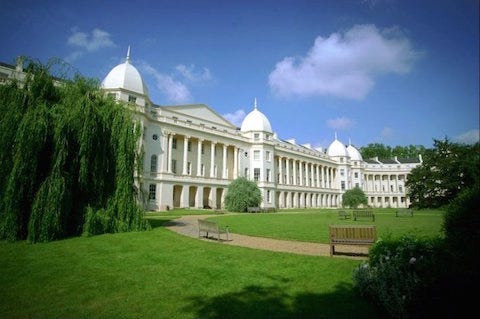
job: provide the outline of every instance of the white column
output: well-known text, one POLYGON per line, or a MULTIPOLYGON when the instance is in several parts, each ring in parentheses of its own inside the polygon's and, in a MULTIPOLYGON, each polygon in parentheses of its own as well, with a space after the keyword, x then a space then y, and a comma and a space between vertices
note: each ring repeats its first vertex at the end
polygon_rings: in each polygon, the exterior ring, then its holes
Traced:
POLYGON ((278 183, 281 184, 283 184, 283 175, 282 177, 283 173, 282 162, 282 157, 279 156, 278 158, 279 174, 279 179, 278 183))
POLYGON ((309 181, 310 177, 310 172, 309 163, 307 162, 305 162, 305 186, 309 187, 310 185, 309 181))
POLYGON ((234 168, 233 177, 235 180, 238 176, 238 156, 239 152, 237 151, 240 150, 236 147, 234 147, 234 168))
POLYGON ((296 162, 298 162, 294 159, 292 160, 293 162, 293 185, 297 185, 297 171, 296 166, 297 168, 296 162))
POLYGON ((215 162, 215 149, 216 143, 212 141, 211 144, 211 150, 210 171, 210 176, 211 178, 215 178, 214 166, 215 162))
POLYGON ((223 158, 222 173, 222 177, 223 179, 227 179, 227 145, 223 144, 223 158))
POLYGON ((197 148, 197 176, 202 176, 201 168, 202 162, 202 144, 203 140, 202 139, 198 139, 197 148))
POLYGON ((323 165, 321 168, 321 187, 324 188, 325 188, 325 168, 323 165))
POLYGON ((316 175, 317 182, 316 185, 317 188, 320 188, 320 166, 318 163, 315 167, 316 175))
POLYGON ((289 165, 290 167, 289 162, 290 162, 289 158, 286 158, 286 184, 288 185, 292 184, 290 182, 290 172, 289 165))
POLYGON ((299 161, 299 174, 300 180, 299 185, 302 186, 304 185, 303 178, 303 165, 302 161, 299 161))
POLYGON ((173 140, 174 134, 172 133, 170 133, 168 137, 168 158, 167 162, 168 172, 171 173, 172 173, 172 158, 173 140))
POLYGON ((188 144, 189 138, 190 137, 186 136, 184 138, 184 146, 183 163, 183 175, 187 175, 187 162, 188 148, 188 144))
POLYGON ((168 139, 168 134, 166 131, 162 131, 161 138, 161 146, 163 149, 161 165, 162 165, 160 171, 163 173, 168 172, 168 159, 169 161, 168 152, 168 144, 169 146, 168 139))

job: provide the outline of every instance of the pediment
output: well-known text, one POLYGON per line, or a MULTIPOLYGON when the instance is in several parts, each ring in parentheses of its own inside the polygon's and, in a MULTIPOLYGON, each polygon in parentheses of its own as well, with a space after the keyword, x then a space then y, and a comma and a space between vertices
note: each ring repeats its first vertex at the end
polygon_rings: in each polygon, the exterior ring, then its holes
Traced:
POLYGON ((170 111, 188 116, 194 118, 224 126, 232 128, 237 128, 233 124, 228 121, 208 106, 204 104, 194 104, 192 105, 184 105, 165 107, 170 111))

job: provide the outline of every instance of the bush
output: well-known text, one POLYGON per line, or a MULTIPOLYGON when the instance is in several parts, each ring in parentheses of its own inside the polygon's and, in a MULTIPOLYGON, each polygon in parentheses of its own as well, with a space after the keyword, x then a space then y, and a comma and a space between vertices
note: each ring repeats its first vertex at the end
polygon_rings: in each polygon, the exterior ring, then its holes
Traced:
POLYGON ((260 205, 261 201, 261 194, 260 190, 255 182, 249 180, 243 177, 240 177, 231 182, 231 184, 229 185, 225 199, 225 205, 227 210, 233 212, 246 212, 248 207, 256 207, 260 205))
POLYGON ((355 188, 348 190, 343 194, 342 199, 342 204, 344 207, 348 206, 348 207, 356 209, 360 204, 366 205, 368 204, 368 200, 363 190, 358 187, 355 187, 355 188))
POLYGON ((444 245, 442 239, 416 239, 412 237, 404 237, 399 240, 388 239, 377 242, 371 249, 369 263, 363 263, 354 270, 354 283, 360 294, 369 298, 382 307, 393 318, 412 318, 426 311, 418 308, 423 306, 422 300, 428 299, 427 292, 436 280, 442 276, 444 262, 447 260, 446 255, 442 254, 444 245))

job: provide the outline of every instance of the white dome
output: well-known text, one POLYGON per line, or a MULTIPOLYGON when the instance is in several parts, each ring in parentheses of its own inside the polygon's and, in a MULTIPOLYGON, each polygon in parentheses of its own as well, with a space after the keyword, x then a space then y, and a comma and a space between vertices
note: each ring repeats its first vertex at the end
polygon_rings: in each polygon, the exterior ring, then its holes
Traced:
POLYGON ((360 153, 354 146, 350 144, 347 148, 347 151, 349 156, 351 160, 358 161, 362 161, 363 159, 360 153))
POLYGON ((348 153, 346 147, 340 142, 336 139, 330 144, 330 145, 327 150, 327 155, 332 156, 348 156, 348 153))
POLYGON ((255 104, 254 110, 249 113, 244 119, 241 126, 241 132, 258 131, 262 131, 266 132, 273 133, 270 123, 266 116, 261 112, 257 110, 256 103, 255 104))
POLYGON ((118 89, 120 88, 144 95, 148 95, 148 90, 139 72, 134 66, 129 63, 129 57, 127 56, 126 62, 118 65, 111 70, 102 82, 101 86, 105 89, 118 89))

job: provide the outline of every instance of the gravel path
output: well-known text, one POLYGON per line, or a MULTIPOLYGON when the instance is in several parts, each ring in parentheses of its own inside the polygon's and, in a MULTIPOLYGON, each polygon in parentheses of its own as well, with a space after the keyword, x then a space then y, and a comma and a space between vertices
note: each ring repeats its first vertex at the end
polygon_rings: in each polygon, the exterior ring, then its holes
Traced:
MULTIPOLYGON (((221 244, 225 244, 273 251, 318 256, 330 256, 328 244, 294 241, 283 240, 249 236, 232 233, 229 233, 229 241, 223 240, 220 241, 221 244)), ((216 241, 212 239, 199 238, 198 227, 198 219, 204 219, 209 217, 218 215, 193 215, 189 216, 184 216, 166 223, 166 228, 183 235, 207 241, 216 241)), ((368 247, 354 246, 336 246, 336 254, 333 258, 344 258, 365 259, 368 252, 368 247)))

